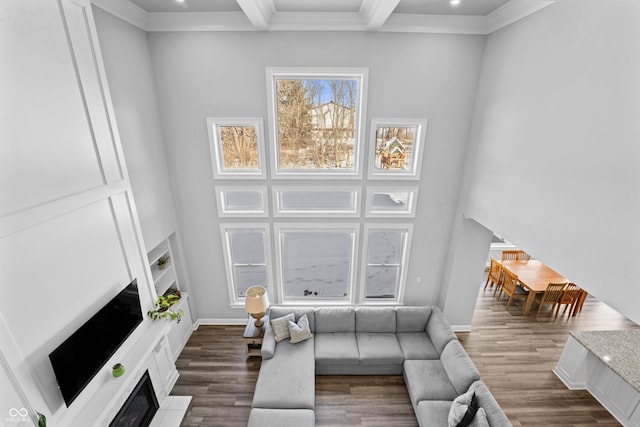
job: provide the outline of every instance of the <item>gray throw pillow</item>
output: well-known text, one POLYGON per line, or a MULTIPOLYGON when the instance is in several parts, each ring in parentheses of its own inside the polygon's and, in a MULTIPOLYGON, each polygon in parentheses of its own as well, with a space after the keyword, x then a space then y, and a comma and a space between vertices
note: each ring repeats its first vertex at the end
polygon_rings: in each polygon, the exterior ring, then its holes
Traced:
POLYGON ((290 313, 285 316, 271 320, 271 324, 274 334, 276 343, 290 337, 289 326, 289 321, 295 321, 295 317, 294 313, 290 313))
POLYGON ((297 325, 294 321, 289 321, 288 326, 291 338, 290 341, 292 344, 301 342, 313 337, 312 333, 311 333, 308 319, 306 313, 298 320, 297 325))
POLYGON ((469 390, 469 391, 455 398, 451 406, 448 418, 448 423, 449 427, 457 427, 464 417, 475 394, 475 390, 469 390))

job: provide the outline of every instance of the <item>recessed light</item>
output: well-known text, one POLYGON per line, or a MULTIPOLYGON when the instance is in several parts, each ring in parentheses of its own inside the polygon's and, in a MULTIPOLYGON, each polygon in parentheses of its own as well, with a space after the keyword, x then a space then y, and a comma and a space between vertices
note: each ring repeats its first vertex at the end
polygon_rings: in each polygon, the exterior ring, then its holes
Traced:
POLYGON ((185 2, 185 0, 175 0, 175 2, 181 4, 185 2))
POLYGON ((450 5, 455 7, 456 6, 460 5, 461 1, 462 0, 450 0, 450 5))

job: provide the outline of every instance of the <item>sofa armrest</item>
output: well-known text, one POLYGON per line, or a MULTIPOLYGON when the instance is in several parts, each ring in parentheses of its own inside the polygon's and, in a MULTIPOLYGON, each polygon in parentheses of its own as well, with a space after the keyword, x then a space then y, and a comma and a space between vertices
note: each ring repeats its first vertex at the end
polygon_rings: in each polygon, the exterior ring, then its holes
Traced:
POLYGON ((438 307, 434 306, 427 322, 425 329, 437 352, 441 354, 446 345, 453 340, 457 340, 457 336, 456 336, 441 310, 438 307))
POLYGON ((274 354, 276 346, 275 336, 270 322, 267 323, 265 330, 261 350, 261 355, 264 360, 272 358, 274 354))

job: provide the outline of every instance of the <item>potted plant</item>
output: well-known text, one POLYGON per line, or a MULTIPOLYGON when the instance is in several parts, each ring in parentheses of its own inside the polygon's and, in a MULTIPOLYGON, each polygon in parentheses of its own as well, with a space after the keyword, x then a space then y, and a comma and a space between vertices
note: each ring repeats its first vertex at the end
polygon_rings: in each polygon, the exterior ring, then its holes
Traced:
POLYGON ((161 318, 165 318, 169 320, 175 320, 179 323, 184 313, 182 309, 172 310, 171 307, 178 302, 180 298, 176 294, 172 294, 165 296, 159 296, 154 305, 155 308, 153 310, 149 310, 147 314, 154 320, 161 318))
POLYGON ((162 255, 158 260, 156 264, 157 264, 158 268, 162 270, 163 269, 165 268, 170 258, 168 255, 162 255))
POLYGON ((47 423, 45 415, 44 415, 39 412, 37 412, 38 418, 38 427, 46 427, 46 423, 47 423))

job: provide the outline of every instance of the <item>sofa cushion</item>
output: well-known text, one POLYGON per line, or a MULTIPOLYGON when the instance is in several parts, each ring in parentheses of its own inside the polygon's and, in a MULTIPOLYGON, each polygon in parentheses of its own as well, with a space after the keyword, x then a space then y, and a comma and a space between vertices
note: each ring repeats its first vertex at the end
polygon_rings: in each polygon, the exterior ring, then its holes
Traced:
POLYGON ((425 427, 441 426, 442 427, 448 426, 448 416, 451 405, 451 401, 431 400, 424 400, 419 402, 417 406, 416 417, 420 426, 425 427))
POLYGON ((355 312, 354 307, 320 307, 315 310, 316 323, 314 332, 322 333, 345 332, 355 332, 355 312))
POLYGON ((313 335, 310 330, 308 319, 306 314, 303 314, 297 323, 289 321, 289 330, 291 338, 289 343, 293 344, 298 343, 313 337, 313 335))
POLYGON ((419 402, 425 400, 438 400, 453 401, 459 394, 451 383, 443 366, 440 360, 405 360, 403 374, 408 392, 414 406, 419 402))
POLYGON ((381 333, 357 332, 356 337, 360 361, 360 365, 400 365, 404 362, 404 357, 395 333, 381 333))
POLYGON ((314 340, 307 340, 297 344, 292 344, 287 341, 283 341, 277 344, 273 358, 262 361, 254 393, 252 407, 257 408, 286 409, 314 409, 315 385, 314 340))
POLYGON ((315 363, 318 365, 359 365, 359 355, 355 332, 324 333, 316 332, 314 339, 315 341, 315 363))
POLYGON ((300 319, 303 314, 306 314, 309 321, 310 330, 313 332, 315 331, 315 311, 313 307, 286 306, 270 306, 270 319, 278 318, 290 313, 294 313, 296 323, 300 319))
POLYGON ((247 427, 315 427, 315 415, 313 410, 305 409, 276 409, 254 408, 251 411, 247 427))
POLYGON ((272 318, 270 321, 276 343, 286 339, 290 337, 289 325, 289 321, 295 320, 295 316, 292 312, 284 316, 276 318, 272 318))
POLYGON ((356 332, 368 332, 391 333, 396 333, 396 313, 394 307, 358 307, 356 310, 356 332))
POLYGON ((397 332, 425 332, 427 322, 431 314, 431 307, 413 306, 402 306, 396 308, 396 326, 397 332))
POLYGON ((486 386, 482 381, 475 381, 470 388, 475 391, 479 406, 485 411, 489 424, 493 427, 509 427, 513 425, 510 422, 494 397, 486 386))
POLYGON ((441 353, 446 345, 453 340, 457 340, 457 338, 443 314, 438 307, 432 307, 432 312, 427 322, 426 331, 435 348, 438 353, 441 353))
POLYGON ((423 360, 432 359, 437 359, 440 357, 433 344, 426 333, 423 331, 421 332, 401 332, 397 333, 397 338, 404 355, 405 360, 410 360, 419 359, 423 360))
POLYGON ((473 419, 474 419, 479 407, 474 390, 469 390, 453 400, 449 413, 448 420, 449 427, 457 427, 459 426, 463 427, 469 425, 473 419))
POLYGON ((480 375, 472 361, 458 340, 449 342, 442 352, 441 357, 441 362, 451 383, 457 391, 456 395, 464 393, 468 390, 472 383, 480 379, 480 375))

